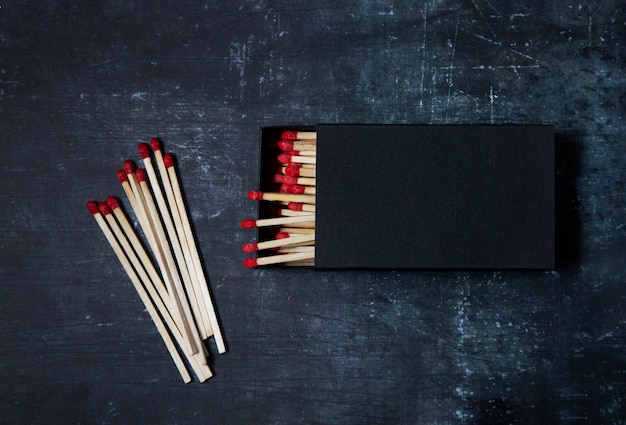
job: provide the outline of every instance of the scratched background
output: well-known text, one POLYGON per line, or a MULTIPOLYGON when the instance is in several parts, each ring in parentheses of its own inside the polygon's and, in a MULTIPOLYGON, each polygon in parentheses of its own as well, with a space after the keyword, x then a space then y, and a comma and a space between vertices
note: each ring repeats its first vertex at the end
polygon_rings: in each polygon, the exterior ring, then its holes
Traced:
POLYGON ((15 424, 203 423, 418 424, 626 423, 626 204, 624 184, 626 165, 626 6, 623 1, 543 0, 321 1, 108 1, 0 1, 0 142, 4 154, 0 174, 0 422, 15 424), (258 126, 321 123, 544 123, 556 125, 559 267, 554 272, 446 271, 315 272, 311 270, 246 270, 239 246, 253 237, 237 223, 254 215, 256 206, 244 197, 247 190, 257 188, 258 126), (214 377, 207 382, 184 385, 126 276, 86 208, 85 200, 123 194, 115 173, 125 159, 139 159, 136 144, 158 135, 176 158, 229 351, 220 356, 209 341, 214 377))

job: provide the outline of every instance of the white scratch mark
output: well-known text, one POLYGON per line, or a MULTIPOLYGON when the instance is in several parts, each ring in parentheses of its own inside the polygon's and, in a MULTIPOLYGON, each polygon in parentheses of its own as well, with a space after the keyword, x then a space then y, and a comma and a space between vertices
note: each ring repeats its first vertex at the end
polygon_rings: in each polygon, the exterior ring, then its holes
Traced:
POLYGON ((451 59, 448 76, 448 85, 447 104, 447 109, 449 109, 450 102, 451 98, 451 91, 454 84, 453 81, 452 75, 454 68, 454 63, 456 47, 457 40, 458 36, 458 32, 460 24, 460 21, 457 17, 457 22, 455 30, 454 40, 451 47, 452 49, 451 55, 451 59))
POLYGON ((144 96, 148 93, 142 92, 136 92, 131 95, 131 99, 134 100, 145 100, 144 96))
POLYGON ((510 15, 510 20, 512 20, 517 17, 526 17, 531 15, 529 14, 519 13, 515 13, 510 15))
POLYGON ((494 87, 490 86, 490 120, 491 124, 494 124, 494 102, 497 97, 497 96, 493 94, 493 88, 494 87))

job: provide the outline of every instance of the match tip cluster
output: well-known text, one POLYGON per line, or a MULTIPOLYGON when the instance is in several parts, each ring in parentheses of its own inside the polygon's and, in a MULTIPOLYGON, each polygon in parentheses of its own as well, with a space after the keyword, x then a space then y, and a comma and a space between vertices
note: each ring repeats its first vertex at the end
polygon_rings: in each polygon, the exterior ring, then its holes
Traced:
POLYGON ((275 264, 299 266, 312 265, 314 260, 316 183, 316 132, 287 130, 276 132, 272 130, 262 135, 264 170, 273 173, 262 177, 260 190, 251 190, 246 193, 249 200, 262 201, 264 205, 260 210, 259 220, 243 220, 240 226, 246 229, 262 229, 257 232, 257 242, 246 243, 242 247, 243 252, 248 253, 258 252, 257 256, 244 260, 244 266, 250 268, 275 264))

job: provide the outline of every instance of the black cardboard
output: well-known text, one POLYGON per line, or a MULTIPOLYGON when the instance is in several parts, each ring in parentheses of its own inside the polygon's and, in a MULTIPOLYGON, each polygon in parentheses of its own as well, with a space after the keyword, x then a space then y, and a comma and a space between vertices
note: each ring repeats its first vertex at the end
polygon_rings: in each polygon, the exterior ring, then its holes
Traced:
MULTIPOLYGON (((555 260, 554 185, 554 131, 552 126, 540 125, 386 125, 318 124, 317 129, 316 269, 553 269, 555 260)), ((262 140, 270 140, 268 129, 262 129, 262 140)), ((298 127, 297 130, 311 130, 311 127, 298 127)))

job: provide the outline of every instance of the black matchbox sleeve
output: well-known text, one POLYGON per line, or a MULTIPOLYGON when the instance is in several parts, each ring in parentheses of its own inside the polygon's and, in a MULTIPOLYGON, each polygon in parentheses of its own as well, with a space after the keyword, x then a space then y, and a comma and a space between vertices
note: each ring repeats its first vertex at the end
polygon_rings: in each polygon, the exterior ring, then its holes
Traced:
POLYGON ((548 125, 419 125, 317 124, 315 269, 551 269, 555 267, 554 154, 554 128, 548 125))

